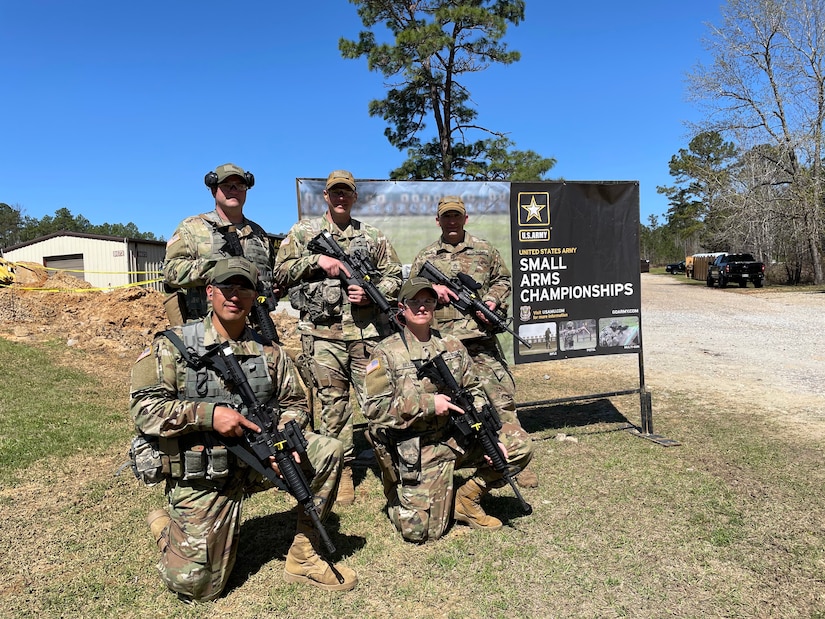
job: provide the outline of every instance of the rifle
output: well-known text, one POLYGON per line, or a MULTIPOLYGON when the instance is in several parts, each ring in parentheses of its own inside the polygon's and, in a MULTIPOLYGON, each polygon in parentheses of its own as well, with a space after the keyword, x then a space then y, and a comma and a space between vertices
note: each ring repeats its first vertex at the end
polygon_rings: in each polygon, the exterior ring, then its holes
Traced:
POLYGON ((307 247, 310 251, 337 259, 343 264, 350 273, 349 277, 342 273, 341 278, 348 286, 353 285, 361 287, 380 311, 389 317, 391 326, 397 331, 402 327, 393 319, 395 313, 391 308, 388 301, 373 282, 373 278, 380 280, 381 274, 364 251, 355 251, 351 254, 347 254, 334 238, 330 232, 322 231, 314 238, 308 242, 307 247))
MULTIPOLYGON (((261 335, 270 342, 278 342, 279 340, 276 327, 269 313, 277 308, 278 300, 273 296, 271 288, 268 293, 263 289, 263 284, 259 282, 258 295, 252 307, 251 315, 254 323, 258 325, 261 335)), ((245 256, 235 226, 228 226, 220 230, 228 246, 230 255, 241 257, 245 256)))
POLYGON ((467 442, 471 440, 479 441, 494 470, 501 474, 514 491, 525 514, 531 514, 533 510, 531 505, 526 502, 516 485, 498 441, 498 432, 503 425, 494 409, 487 402, 479 412, 473 402, 473 395, 465 388, 460 387, 441 354, 420 365, 417 373, 419 378, 428 377, 433 383, 442 387, 450 397, 452 402, 459 406, 465 413, 461 414, 451 413, 451 421, 461 435, 461 439, 467 442))
POLYGON ((420 270, 419 275, 429 280, 435 284, 444 285, 455 294, 458 298, 450 298, 450 303, 465 315, 470 314, 482 329, 495 334, 506 331, 527 347, 531 349, 531 344, 521 337, 507 325, 506 319, 496 312, 490 309, 479 297, 477 291, 483 286, 466 273, 459 273, 453 278, 448 277, 430 262, 426 261, 420 270), (475 313, 480 312, 490 324, 484 323, 475 313))
MULTIPOLYGON (((240 396, 247 409, 247 418, 262 430, 258 433, 245 428, 243 440, 221 436, 221 441, 237 456, 280 488, 289 492, 303 507, 305 512, 311 519, 329 553, 336 551, 321 521, 312 491, 302 471, 293 458, 294 452, 306 457, 307 442, 299 425, 293 420, 289 421, 281 433, 275 421, 277 413, 272 407, 261 403, 255 395, 230 345, 226 343, 210 346, 199 362, 210 367, 220 374, 240 396), (283 480, 275 472, 270 465, 269 456, 274 456, 283 480), (251 453, 244 446, 249 446, 251 453)), ((338 574, 339 581, 343 583, 343 577, 338 574)))

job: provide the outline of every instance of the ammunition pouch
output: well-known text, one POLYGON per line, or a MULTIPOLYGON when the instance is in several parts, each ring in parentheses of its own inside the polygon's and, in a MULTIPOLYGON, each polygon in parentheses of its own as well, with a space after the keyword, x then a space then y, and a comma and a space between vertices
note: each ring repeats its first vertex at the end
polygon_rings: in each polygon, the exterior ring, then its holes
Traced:
POLYGON ((158 443, 156 439, 139 433, 132 440, 128 455, 133 473, 138 480, 150 487, 156 485, 167 478, 167 474, 163 470, 162 456, 158 448, 158 443))
POLYGON ((230 456, 229 450, 224 445, 212 445, 196 444, 182 448, 180 440, 139 434, 133 438, 129 452, 130 464, 135 477, 150 487, 168 479, 196 480, 200 479, 214 481, 228 477, 232 465, 247 466, 230 456))
POLYGON ((342 316, 343 300, 344 295, 340 279, 326 278, 318 281, 304 282, 290 289, 288 295, 292 307, 308 318, 312 323, 328 323, 342 316))
POLYGON ((183 290, 173 290, 164 299, 163 303, 167 318, 170 326, 177 326, 185 324, 187 317, 186 299, 183 290))
POLYGON ((387 446, 377 440, 367 432, 366 435, 367 439, 372 446, 374 454, 382 473, 385 482, 393 485, 399 483, 399 477, 397 468, 394 462, 390 451, 387 446))
POLYGON ((415 436, 396 443, 396 450, 398 457, 398 474, 403 484, 410 485, 415 485, 421 482, 421 437, 415 436))

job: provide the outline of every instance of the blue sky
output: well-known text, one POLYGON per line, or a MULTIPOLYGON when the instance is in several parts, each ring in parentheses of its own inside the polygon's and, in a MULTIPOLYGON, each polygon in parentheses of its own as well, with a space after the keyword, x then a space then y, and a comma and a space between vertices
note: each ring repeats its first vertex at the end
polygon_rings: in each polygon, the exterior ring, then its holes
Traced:
MULTIPOLYGON (((385 140, 383 120, 367 116, 368 101, 384 96, 383 76, 368 71, 365 60, 342 60, 337 47, 339 36, 355 39, 362 27, 355 6, 344 0, 218 2, 210 0, 120 2, 43 0, 0 1, 0 73, 2 77, 0 159, 0 199, 37 219, 64 207, 96 224, 134 222, 140 230, 168 238, 183 217, 212 209, 214 203, 202 180, 205 173, 221 163, 233 162, 256 174, 256 185, 249 193, 245 213, 270 232, 286 232, 297 218, 296 178, 325 177, 331 169, 349 168, 358 179, 383 179, 406 158, 385 140)), ((695 0, 687 3, 656 0, 564 2, 527 0, 526 21, 508 31, 506 42, 523 55, 519 63, 487 69, 467 82, 484 126, 508 133, 519 149, 531 149, 559 160, 547 177, 581 181, 639 180, 642 221, 667 211, 667 202, 655 186, 671 184, 667 161, 691 139, 684 122, 699 119, 698 111, 685 100, 685 74, 706 58, 700 39, 708 33, 704 22, 718 23, 720 0, 695 0)))

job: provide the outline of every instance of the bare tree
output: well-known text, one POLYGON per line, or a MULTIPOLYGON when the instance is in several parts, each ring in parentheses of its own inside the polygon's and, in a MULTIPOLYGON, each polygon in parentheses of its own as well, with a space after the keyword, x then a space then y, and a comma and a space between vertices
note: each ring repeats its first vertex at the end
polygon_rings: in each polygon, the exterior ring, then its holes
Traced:
MULTIPOLYGON (((822 255, 823 241, 823 122, 825 118, 825 4, 820 0, 731 0, 722 8, 723 20, 720 26, 712 26, 705 45, 714 58, 710 66, 699 65, 690 76, 690 95, 707 109, 709 119, 701 128, 717 131, 733 138, 742 150, 763 156, 775 173, 761 176, 760 183, 777 189, 772 206, 780 216, 789 219, 797 241, 804 246, 816 283, 823 283, 822 255), (772 148, 755 150, 757 146, 766 144, 772 148)), ((772 210, 750 211, 748 202, 741 205, 750 216, 771 214, 772 210)))

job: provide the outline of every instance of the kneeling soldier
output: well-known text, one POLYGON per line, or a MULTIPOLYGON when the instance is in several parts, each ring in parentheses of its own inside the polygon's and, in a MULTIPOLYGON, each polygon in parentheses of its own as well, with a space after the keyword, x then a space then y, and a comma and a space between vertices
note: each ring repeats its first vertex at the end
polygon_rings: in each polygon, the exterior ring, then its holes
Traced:
MULTIPOLYGON (((257 399, 281 413, 275 421, 280 429, 294 419, 302 429, 308 425, 306 402, 290 359, 277 344, 266 344, 246 324, 258 284, 257 268, 242 257, 218 260, 205 291, 213 308, 202 320, 159 334, 133 367, 130 409, 138 431, 149 439, 155 436, 169 472, 166 486, 167 508, 152 512, 147 520, 161 553, 158 569, 165 584, 185 601, 214 599, 223 591, 237 556, 243 497, 273 487, 273 483, 225 448, 250 431, 258 433, 262 430, 244 415, 245 407, 236 389, 210 367, 191 363, 190 354, 201 359, 212 344, 228 343, 257 399)), ((285 579, 289 582, 301 582, 329 590, 350 590, 358 583, 354 570, 329 564, 320 555, 319 535, 307 513, 299 514, 297 531, 286 558, 285 579)), ((342 445, 338 440, 308 432, 306 450, 299 463, 319 506, 321 521, 330 512, 341 473, 342 445)), ((280 472, 272 457, 270 467, 280 472)))
MULTIPOLYGON (((479 502, 491 487, 499 487, 505 483, 503 474, 493 469, 479 444, 466 445, 455 436, 455 429, 450 417, 464 412, 428 378, 422 378, 419 369, 440 354, 459 386, 471 394, 476 407, 483 408, 488 402, 475 374, 472 360, 466 348, 453 336, 441 337, 431 327, 438 297, 430 282, 424 278, 412 277, 401 287, 399 306, 405 327, 402 332, 388 337, 376 346, 366 371, 367 402, 364 412, 369 421, 369 431, 382 472, 390 519, 406 540, 418 543, 440 538, 448 527, 453 510, 455 520, 475 528, 495 530, 501 528, 502 521, 485 513, 479 502), (477 472, 457 490, 453 501, 453 475, 456 468, 477 468, 477 472)), ((497 437, 508 466, 517 474, 532 458, 532 441, 523 439, 521 429, 505 423, 497 437)))

